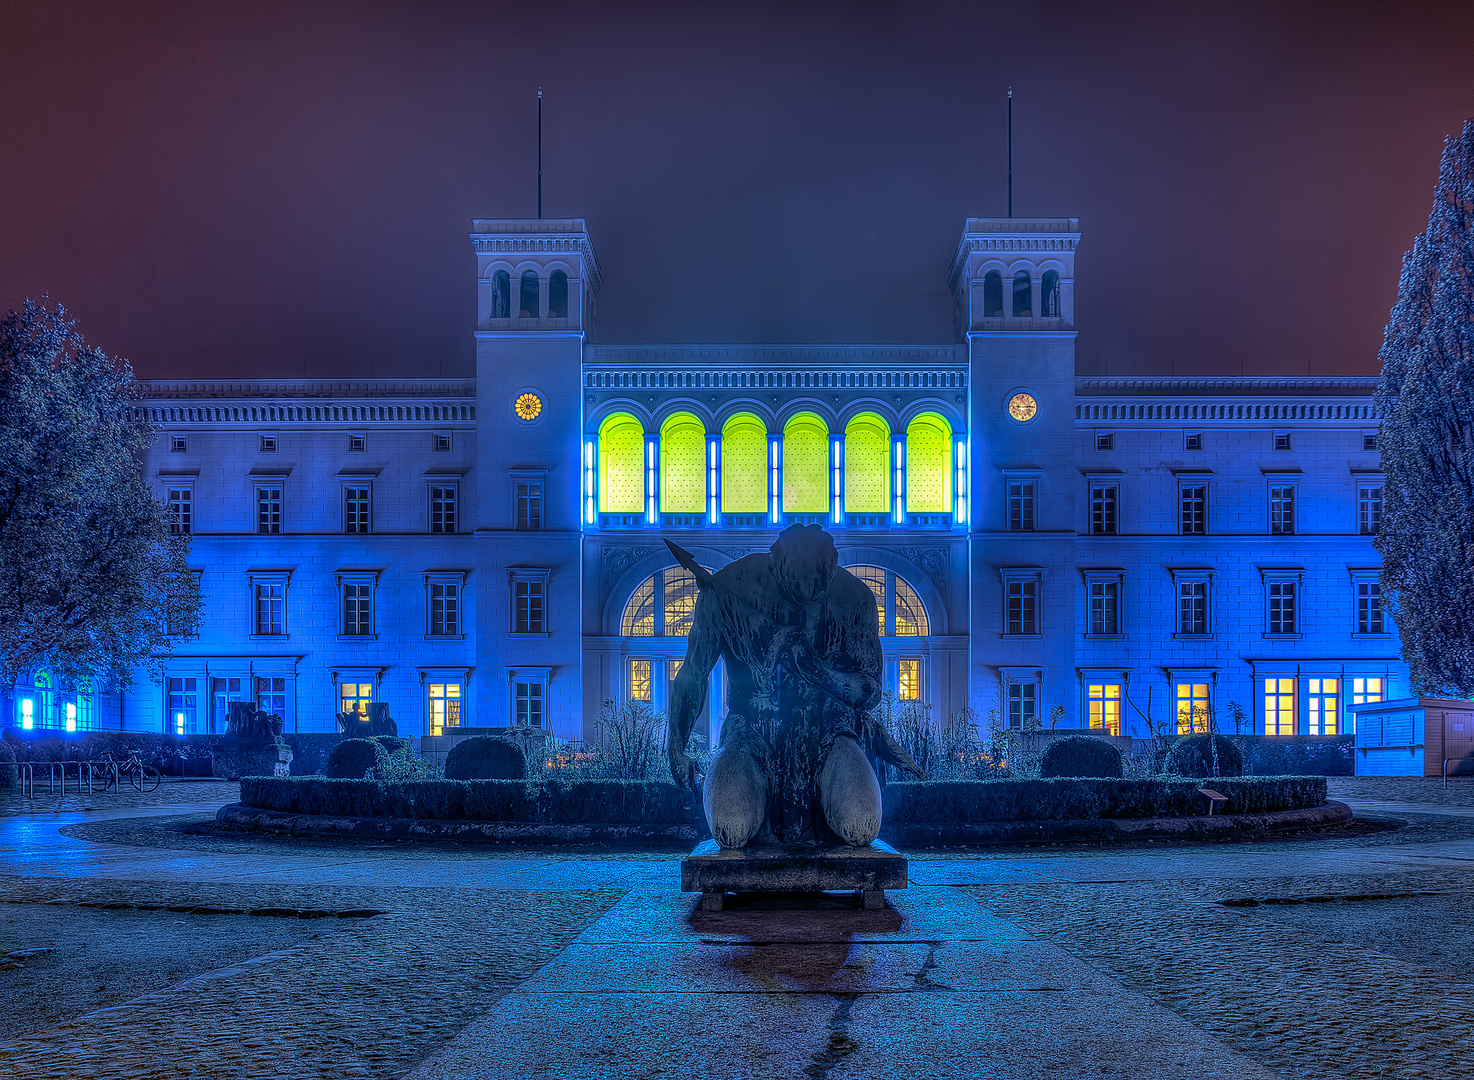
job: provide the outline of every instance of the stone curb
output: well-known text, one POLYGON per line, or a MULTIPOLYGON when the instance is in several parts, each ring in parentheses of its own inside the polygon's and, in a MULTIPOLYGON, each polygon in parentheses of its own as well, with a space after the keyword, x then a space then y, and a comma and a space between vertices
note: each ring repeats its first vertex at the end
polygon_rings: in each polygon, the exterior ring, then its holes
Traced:
MULTIPOLYGON (((1352 820, 1352 811, 1345 803, 1329 801, 1321 807, 1255 814, 1127 819, 952 823, 937 826, 893 825, 882 830, 882 839, 894 845, 915 848, 1021 843, 1045 843, 1155 839, 1190 840, 1243 836, 1337 825, 1352 820)), ((232 829, 298 837, 398 840, 446 840, 476 843, 578 844, 609 843, 695 842, 707 838, 705 830, 689 825, 609 824, 557 824, 390 818, 362 818, 296 814, 252 808, 236 803, 219 808, 216 822, 232 829)))
POLYGON ((299 837, 330 838, 335 837, 392 840, 444 840, 475 843, 574 844, 639 844, 655 842, 695 843, 707 837, 706 829, 691 825, 609 824, 559 824, 392 818, 365 818, 296 814, 259 809, 236 803, 221 807, 216 814, 217 823, 233 829, 299 837))
POLYGON ((1256 814, 1044 821, 947 823, 943 825, 893 825, 882 830, 882 837, 892 844, 913 848, 970 846, 992 844, 1132 841, 1145 839, 1188 840, 1247 836, 1344 824, 1354 818, 1347 804, 1330 800, 1320 807, 1256 814))

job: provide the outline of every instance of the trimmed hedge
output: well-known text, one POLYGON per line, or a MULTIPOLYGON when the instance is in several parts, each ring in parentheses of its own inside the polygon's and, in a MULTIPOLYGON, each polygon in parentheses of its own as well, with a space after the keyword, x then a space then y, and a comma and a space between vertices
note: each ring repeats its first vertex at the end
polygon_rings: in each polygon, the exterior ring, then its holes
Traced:
POLYGON ((18 770, 15 763, 16 757, 13 748, 4 740, 0 738, 0 788, 12 788, 18 783, 18 770))
POLYGON ((1242 776, 1243 770, 1243 757, 1239 748, 1228 738, 1222 735, 1211 736, 1205 734, 1183 737, 1174 742, 1166 752, 1160 771, 1168 774, 1199 779, 1213 777, 1211 738, 1216 745, 1218 761, 1218 778, 1242 776))
POLYGON ((387 758, 386 749, 375 739, 354 739, 343 739, 328 756, 326 773, 329 778, 362 780, 367 772, 385 762, 387 758))
MULTIPOLYGON (((241 781, 241 804, 286 813, 351 817, 388 817, 509 822, 666 825, 703 822, 699 802, 671 784, 626 781, 532 782, 501 780, 391 782, 342 779, 245 777, 241 781)), ((1054 779, 892 783, 884 787, 886 826, 950 824, 954 823, 1205 815, 1209 807, 1196 782, 1177 779, 1142 780, 1059 778, 1054 779)), ((1213 786, 1229 799, 1226 813, 1261 813, 1317 807, 1326 803, 1325 777, 1290 776, 1220 779, 1213 786)))
POLYGON ((699 802, 670 783, 615 781, 561 782, 527 782, 511 780, 447 780, 400 782, 337 779, 242 777, 240 803, 256 808, 289 813, 357 817, 396 817, 445 820, 466 819, 483 821, 669 825, 704 821, 699 802))
MULTIPOLYGON (((14 752, 18 761, 40 763, 68 760, 91 760, 108 753, 120 760, 136 749, 144 762, 159 768, 167 775, 210 774, 203 767, 222 741, 227 741, 224 736, 201 734, 181 736, 154 731, 116 730, 97 731, 67 735, 55 732, 23 732, 7 727, 3 738, 14 752)), ((293 750, 291 775, 323 774, 328 755, 343 738, 339 734, 322 732, 284 733, 283 738, 293 750)))
POLYGON ((1044 778, 1064 777, 1087 778, 1119 778, 1123 776, 1122 754, 1118 748, 1102 739, 1087 735, 1073 735, 1052 740, 1046 749, 1041 762, 1040 773, 1044 778))
POLYGON ((525 756, 521 747, 505 739, 489 736, 475 736, 456 743, 447 755, 444 772, 449 780, 522 780, 526 774, 525 756))
MULTIPOLYGON (((1050 779, 889 783, 884 789, 884 821, 886 825, 928 824, 1207 815, 1209 802, 1198 793, 1200 782, 1176 779, 1134 779, 1054 778, 1050 779)), ((1325 777, 1290 776, 1233 778, 1213 780, 1213 786, 1230 800, 1222 813, 1260 813, 1309 808, 1325 804, 1327 787, 1325 777)))

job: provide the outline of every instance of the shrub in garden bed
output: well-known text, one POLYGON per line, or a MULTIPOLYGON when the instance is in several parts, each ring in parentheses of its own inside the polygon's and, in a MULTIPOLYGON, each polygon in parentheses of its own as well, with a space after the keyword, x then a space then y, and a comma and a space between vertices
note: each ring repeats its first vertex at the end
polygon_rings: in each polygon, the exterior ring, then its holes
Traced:
POLYGON ((14 749, 4 740, 0 738, 0 788, 10 788, 15 786, 18 781, 18 771, 15 763, 16 759, 14 749))
POLYGON ((450 750, 445 763, 445 774, 448 779, 461 780, 522 780, 526 773, 526 761, 523 749, 508 740, 489 736, 477 736, 459 742, 450 750))
POLYGON ((1089 777, 1120 778, 1124 774, 1121 751, 1112 744, 1089 735, 1074 735, 1052 740, 1044 752, 1040 767, 1040 775, 1045 778, 1062 777, 1089 777))
POLYGON ((1181 738, 1170 746, 1162 763, 1161 771, 1167 774, 1200 779, 1242 776, 1244 763, 1242 753, 1234 743, 1222 735, 1209 736, 1205 734, 1181 738), (1209 743, 1210 737, 1217 750, 1217 773, 1215 777, 1213 766, 1213 747, 1209 743))
POLYGON ((343 739, 330 753, 327 761, 326 774, 329 778, 342 779, 362 779, 368 771, 386 762, 387 754, 383 746, 373 739, 343 739))

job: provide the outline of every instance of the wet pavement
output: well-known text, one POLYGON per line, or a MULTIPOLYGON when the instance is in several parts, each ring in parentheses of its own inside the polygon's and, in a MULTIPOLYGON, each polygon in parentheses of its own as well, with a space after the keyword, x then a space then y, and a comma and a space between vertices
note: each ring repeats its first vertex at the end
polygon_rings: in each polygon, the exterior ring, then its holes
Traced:
POLYGON ((1474 784, 1345 780, 1332 787, 1365 821, 1360 827, 1259 843, 912 852, 910 889, 891 892, 887 911, 863 912, 848 897, 818 897, 795 910, 755 897, 707 914, 678 889, 680 852, 472 847, 248 839, 212 829, 213 809, 236 796, 233 784, 167 783, 151 795, 0 797, 0 910, 0 953, 48 947, 0 971, 0 1077, 866 1077, 1474 1077, 1463 1048, 1474 1019, 1474 969, 1452 943, 1474 915, 1474 784))

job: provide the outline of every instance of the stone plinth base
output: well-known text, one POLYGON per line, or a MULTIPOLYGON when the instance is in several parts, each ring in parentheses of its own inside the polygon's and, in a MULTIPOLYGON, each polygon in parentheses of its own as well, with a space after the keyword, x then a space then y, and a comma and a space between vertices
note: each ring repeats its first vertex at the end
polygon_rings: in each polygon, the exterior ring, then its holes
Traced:
POLYGON ((739 849, 721 849, 713 839, 701 844, 681 862, 681 891, 702 893, 702 910, 721 910, 727 892, 784 892, 859 891, 865 909, 884 908, 884 889, 908 887, 908 861, 893 848, 879 840, 864 848, 843 846, 757 845, 739 849))
POLYGON ((244 738, 221 738, 213 750, 212 771, 215 778, 236 779, 242 776, 273 776, 284 777, 289 775, 293 752, 285 740, 279 736, 274 738, 266 737, 244 738))

